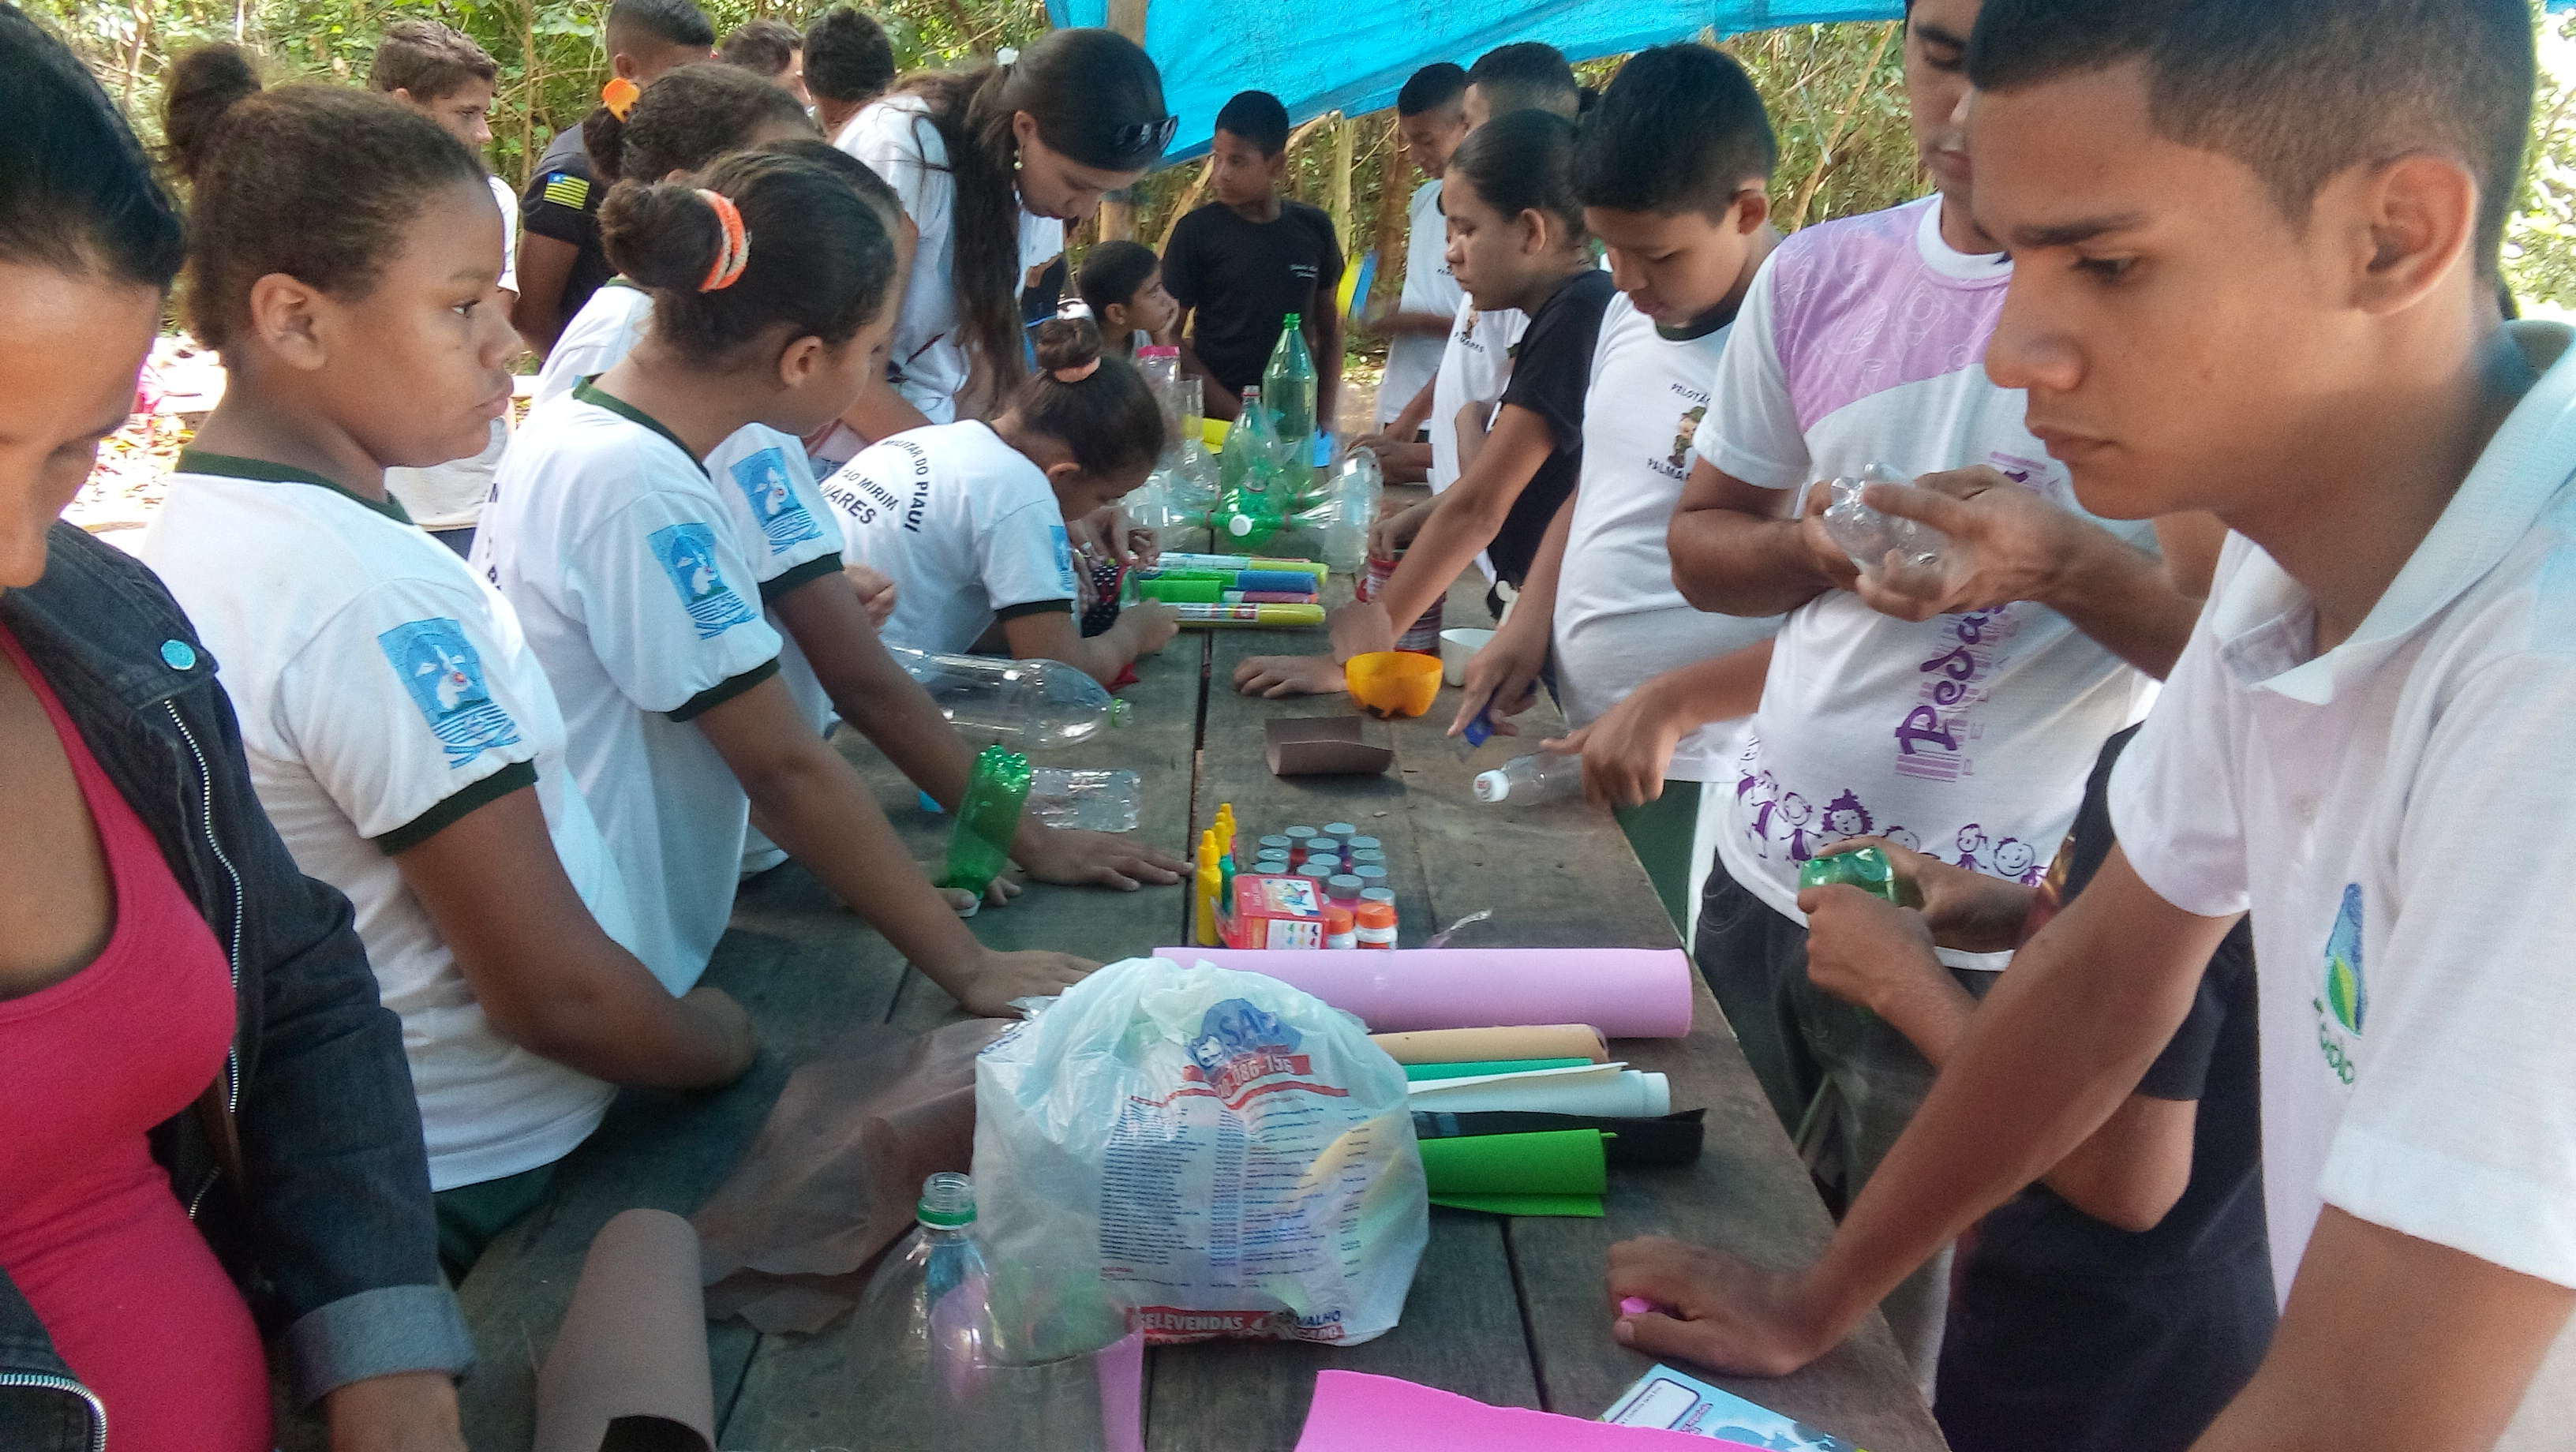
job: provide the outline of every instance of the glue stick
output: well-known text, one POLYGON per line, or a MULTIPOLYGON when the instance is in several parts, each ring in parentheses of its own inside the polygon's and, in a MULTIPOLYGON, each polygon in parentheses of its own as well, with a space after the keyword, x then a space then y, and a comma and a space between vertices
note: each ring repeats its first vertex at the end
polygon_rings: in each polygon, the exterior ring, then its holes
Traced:
POLYGON ((1222 871, 1215 847, 1215 832, 1211 829, 1202 834, 1196 868, 1195 891, 1194 935, 1199 946, 1212 947, 1219 943, 1216 913, 1222 882, 1222 871))

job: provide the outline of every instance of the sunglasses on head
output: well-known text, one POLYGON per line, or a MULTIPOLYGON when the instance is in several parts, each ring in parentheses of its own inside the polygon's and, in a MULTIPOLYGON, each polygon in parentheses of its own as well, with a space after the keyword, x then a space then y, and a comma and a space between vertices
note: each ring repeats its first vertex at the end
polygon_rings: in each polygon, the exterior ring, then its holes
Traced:
POLYGON ((1138 154, 1159 155, 1167 148, 1177 131, 1178 117, 1168 115, 1153 121, 1126 124, 1112 128, 1109 134, 1112 145, 1123 154, 1138 154))

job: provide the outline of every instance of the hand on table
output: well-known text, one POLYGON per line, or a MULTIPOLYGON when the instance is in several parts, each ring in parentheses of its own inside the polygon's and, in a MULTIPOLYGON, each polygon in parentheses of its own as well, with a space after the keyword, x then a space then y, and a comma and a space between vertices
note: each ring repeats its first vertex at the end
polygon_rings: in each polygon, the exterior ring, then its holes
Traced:
POLYGON ((1019 998, 1054 996, 1099 968, 1098 962, 1052 951, 999 952, 987 949, 963 992, 957 995, 962 1006, 970 1013, 982 1017, 1016 1017, 1010 1003, 1019 998))
POLYGON ((1239 693, 1275 699, 1297 695, 1332 694, 1348 688, 1342 667, 1330 656, 1264 656, 1245 659, 1237 667, 1233 681, 1239 693))
POLYGON ((1121 609, 1115 629, 1125 631, 1134 645, 1137 656, 1157 654, 1165 648, 1177 634, 1180 628, 1178 612, 1168 603, 1158 600, 1140 600, 1121 609))
POLYGON ((1778 1377, 1799 1369, 1839 1344, 1849 1329, 1834 1326, 1806 1292, 1806 1276, 1762 1269, 1720 1252, 1661 1237, 1650 1237, 1617 1243, 1609 1251, 1608 1293, 1612 1304, 1632 1296, 1656 1303, 1660 1310, 1618 1316, 1613 1335, 1623 1344, 1654 1356, 1680 1359, 1727 1373, 1778 1377))
POLYGON ((1081 830, 1039 827, 1025 833, 1014 855, 1034 879, 1062 885, 1096 885, 1130 892, 1145 884, 1167 885, 1178 882, 1192 863, 1134 841, 1121 834, 1081 830))
POLYGON ((454 1382, 443 1372, 423 1371, 385 1375, 348 1383, 325 1395, 325 1402, 332 1452, 465 1452, 454 1382))
POLYGON ((872 626, 881 630, 897 606, 897 585, 892 578, 862 562, 850 561, 844 564, 843 573, 855 591, 872 626))
POLYGON ((2035 889, 1956 865, 1878 837, 1854 837, 1822 847, 1818 855, 1831 856, 1865 847, 1876 847, 1889 856, 1904 902, 1919 908, 1935 945, 1960 951, 1982 953, 2007 951, 2018 945, 2035 894, 2035 889))
POLYGON ((1908 622, 1989 609, 2017 600, 2048 601, 2064 566, 2102 531, 1988 466, 1926 474, 1911 485, 1871 484, 1865 502, 1889 515, 1915 520, 1940 531, 1947 539, 1939 564, 1931 567, 1888 566, 1861 576, 1852 587, 1873 610, 1908 622))

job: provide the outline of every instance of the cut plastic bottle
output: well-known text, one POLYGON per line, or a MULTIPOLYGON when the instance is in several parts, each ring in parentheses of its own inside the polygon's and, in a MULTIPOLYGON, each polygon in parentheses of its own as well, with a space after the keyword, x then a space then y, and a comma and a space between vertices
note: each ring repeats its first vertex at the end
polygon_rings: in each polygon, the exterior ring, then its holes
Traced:
POLYGON ((1228 435, 1219 461, 1222 490, 1212 522, 1220 548, 1260 548, 1278 531, 1284 522, 1287 500, 1277 456, 1277 441, 1264 396, 1258 386, 1244 390, 1242 415, 1228 435))
POLYGON ((917 1207, 917 1224, 881 1263, 862 1296, 854 1325, 863 1372, 875 1394, 896 1402, 884 1423, 929 1428, 953 1417, 944 1364, 951 1354, 939 1344, 934 1318, 953 1322, 962 1303, 983 1303, 990 1276, 972 1234, 975 1217, 974 1185, 967 1174, 941 1173, 927 1177, 917 1207))
POLYGON ((1542 752, 1514 759, 1501 767, 1482 772, 1474 779, 1473 788, 1478 801, 1485 804, 1540 805, 1579 797, 1583 789, 1581 756, 1542 752))
POLYGON ((1891 554, 1899 567, 1932 570, 1940 568, 1948 541, 1941 532, 1915 520, 1886 514, 1865 502, 1864 491, 1872 483, 1905 484, 1912 482, 1884 464, 1872 462, 1856 477, 1838 477, 1828 481, 1832 502, 1822 516, 1827 533, 1861 571, 1874 576, 1889 564, 1891 554))
POLYGON ((998 745, 1031 756, 1087 742, 1123 720, 1125 705, 1085 672, 1061 662, 927 653, 889 646, 898 663, 926 689, 943 714, 971 746, 998 745))

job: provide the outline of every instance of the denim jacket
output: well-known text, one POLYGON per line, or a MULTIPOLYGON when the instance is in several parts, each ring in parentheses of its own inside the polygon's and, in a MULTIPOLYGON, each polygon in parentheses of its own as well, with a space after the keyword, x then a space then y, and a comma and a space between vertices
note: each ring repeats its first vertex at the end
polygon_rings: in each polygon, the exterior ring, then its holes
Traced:
MULTIPOLYGON (((421 1130, 396 1015, 382 1006, 345 898, 300 872, 255 798, 232 709, 187 618, 148 568, 60 522, 50 532, 48 569, 37 585, 0 594, 0 619, 18 638, 118 790, 152 831, 172 871, 228 952, 237 990, 235 1039, 223 1073, 197 1105, 151 1131, 150 1144, 179 1197, 280 1347, 299 1403, 365 1377, 428 1369, 461 1376, 473 1363, 472 1343, 440 1268, 421 1130)), ((22 1294, 0 1273, 0 1449, 79 1452, 105 1444, 99 1402, 69 1374, 22 1294)))

